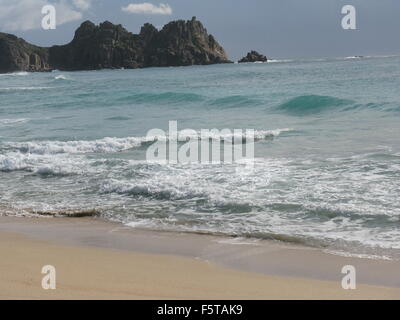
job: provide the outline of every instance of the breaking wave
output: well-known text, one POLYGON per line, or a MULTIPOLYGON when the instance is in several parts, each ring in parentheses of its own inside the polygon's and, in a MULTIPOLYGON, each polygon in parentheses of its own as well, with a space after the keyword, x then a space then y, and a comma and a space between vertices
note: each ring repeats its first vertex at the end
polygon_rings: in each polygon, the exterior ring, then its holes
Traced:
POLYGON ((158 183, 160 184, 151 184, 147 183, 137 184, 112 180, 104 183, 101 187, 101 193, 116 193, 121 195, 125 195, 142 198, 150 198, 158 200, 184 200, 196 198, 202 198, 207 197, 207 194, 202 192, 181 187, 174 184, 158 183))
POLYGON ((293 62, 293 60, 289 59, 270 59, 266 62, 269 63, 282 63, 293 62))
MULTIPOLYGON (((168 141, 172 138, 168 136, 153 136, 139 137, 113 138, 109 137, 96 140, 64 141, 48 141, 5 143, 2 148, 11 151, 18 151, 22 153, 43 155, 48 154, 77 153, 110 153, 127 151, 131 149, 143 146, 156 141, 168 141)), ((286 128, 285 129, 267 130, 255 130, 253 135, 245 131, 235 132, 228 134, 223 134, 210 131, 202 132, 197 132, 183 136, 189 139, 195 138, 217 140, 240 139, 253 138, 257 141, 276 137, 283 133, 292 131, 292 129, 286 128)), ((184 133, 184 130, 179 133, 184 133)))
POLYGON ((27 72, 13 72, 15 73, 10 73, 0 74, 0 77, 9 77, 22 76, 26 76, 30 74, 27 72))
POLYGON ((23 171, 28 172, 42 176, 64 176, 69 175, 82 174, 86 172, 90 172, 90 169, 88 161, 83 159, 73 159, 64 155, 50 155, 42 156, 44 155, 25 154, 14 152, 4 154, 0 154, 0 172, 6 172, 23 171))
POLYGON ((57 77, 56 75, 54 79, 57 80, 69 80, 66 76, 62 75, 58 75, 57 77))

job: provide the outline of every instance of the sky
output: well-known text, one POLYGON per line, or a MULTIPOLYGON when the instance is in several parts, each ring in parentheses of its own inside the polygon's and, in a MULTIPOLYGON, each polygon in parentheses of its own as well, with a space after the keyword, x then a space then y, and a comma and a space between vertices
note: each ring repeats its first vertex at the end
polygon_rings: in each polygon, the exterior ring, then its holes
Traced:
POLYGON ((195 15, 223 46, 232 60, 236 60, 244 56, 249 50, 256 50, 272 58, 303 58, 343 56, 400 54, 400 0, 394 0, 208 0, 163 0, 159 1, 147 0, 0 0, 0 31, 15 34, 34 44, 45 46, 68 43, 72 40, 75 30, 83 21, 88 20, 98 23, 107 20, 122 25, 131 32, 138 33, 144 23, 149 22, 159 28, 171 20, 189 19, 195 15), (49 4, 55 5, 57 16, 57 26, 55 30, 44 30, 41 23, 43 16, 42 7, 49 4), (356 8, 357 30, 343 30, 341 8, 346 5, 352 5, 356 8))

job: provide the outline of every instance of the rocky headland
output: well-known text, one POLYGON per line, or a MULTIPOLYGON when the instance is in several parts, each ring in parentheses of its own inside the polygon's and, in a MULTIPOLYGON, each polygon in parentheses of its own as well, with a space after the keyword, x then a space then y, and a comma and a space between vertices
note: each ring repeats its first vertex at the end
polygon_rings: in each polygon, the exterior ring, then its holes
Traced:
POLYGON ((230 63, 226 53, 222 46, 209 34, 200 21, 193 16, 192 20, 185 21, 183 20, 173 21, 165 25, 162 29, 158 31, 152 24, 145 24, 138 35, 129 32, 121 25, 116 25, 107 21, 97 25, 89 21, 84 22, 76 31, 73 40, 68 44, 60 46, 41 47, 30 44, 22 39, 10 34, 0 33, 0 73, 23 71, 38 72, 57 70, 71 71, 84 70, 113 69, 129 69, 153 67, 203 65, 226 63, 230 63))

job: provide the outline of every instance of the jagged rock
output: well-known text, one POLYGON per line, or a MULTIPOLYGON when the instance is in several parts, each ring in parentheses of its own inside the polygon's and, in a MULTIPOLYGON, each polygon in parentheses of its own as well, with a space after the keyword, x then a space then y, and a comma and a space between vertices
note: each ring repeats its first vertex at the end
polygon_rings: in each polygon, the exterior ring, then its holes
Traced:
POLYGON ((151 40, 147 45, 145 51, 146 61, 146 65, 157 66, 175 66, 198 65, 225 63, 229 62, 225 51, 214 38, 211 34, 210 36, 207 31, 200 22, 194 17, 189 21, 180 20, 171 22, 164 26, 162 30, 154 34, 151 40))
POLYGON ((90 21, 86 21, 76 30, 74 38, 69 44, 62 46, 54 46, 50 48, 50 64, 55 68, 61 70, 88 70, 101 69, 124 68, 132 68, 143 67, 143 49, 138 41, 138 37, 129 32, 120 25, 115 25, 110 22, 106 21, 97 26, 90 21))
POLYGON ((124 68, 128 69, 158 66, 176 66, 201 65, 230 62, 223 48, 207 31, 195 17, 189 21, 181 20, 170 22, 159 32, 152 24, 144 24, 139 34, 130 33, 120 25, 115 25, 110 22, 106 21, 97 26, 89 21, 84 22, 76 31, 73 39, 69 44, 47 48, 43 48, 32 45, 12 35, 0 33, 0 72, 29 71, 48 71, 54 69, 71 71, 76 70, 86 70, 124 68))
POLYGON ((0 72, 4 73, 8 72, 23 71, 49 71, 51 68, 48 63, 49 57, 48 49, 35 46, 28 43, 24 40, 13 35, 9 34, 0 33, 0 72))
POLYGON ((259 53, 258 52, 253 50, 254 51, 249 52, 245 57, 238 61, 240 62, 238 63, 255 62, 267 62, 268 60, 269 59, 265 56, 259 53))

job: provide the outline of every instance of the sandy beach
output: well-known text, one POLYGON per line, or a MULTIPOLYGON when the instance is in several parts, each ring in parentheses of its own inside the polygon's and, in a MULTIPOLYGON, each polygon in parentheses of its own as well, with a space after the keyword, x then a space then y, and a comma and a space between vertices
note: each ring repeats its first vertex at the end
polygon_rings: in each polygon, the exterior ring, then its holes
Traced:
POLYGON ((394 281, 392 286, 387 285, 398 266, 397 262, 379 261, 340 257, 305 248, 293 248, 271 243, 254 244, 243 242, 231 242, 227 239, 197 235, 160 233, 128 229, 121 226, 92 219, 33 219, 0 217, 0 299, 7 299, 400 299, 400 289, 394 281), (366 272, 359 277, 363 283, 357 283, 357 290, 342 290, 340 281, 342 276, 338 270, 337 281, 333 281, 328 268, 323 263, 348 265, 349 261, 362 270, 367 270, 376 275, 374 268, 379 268, 384 276, 380 279, 366 272), (44 265, 54 265, 57 272, 57 290, 43 290, 41 286, 42 277, 41 270, 44 265), (253 272, 250 266, 257 263, 262 265, 261 260, 266 256, 272 258, 264 260, 264 272, 253 272), (314 259, 316 276, 309 277, 301 269, 311 269, 308 265, 314 259), (297 257, 298 264, 294 267, 290 252, 297 257), (297 269, 297 275, 290 268, 297 269), (200 250, 204 256, 199 257, 200 250))
MULTIPOLYGON (((161 310, 151 307, 146 319, 164 317, 222 318, 228 315, 256 319, 271 312, 264 300, 368 300, 368 306, 351 307, 354 312, 371 309, 369 300, 400 300, 400 41, 393 41, 400 29, 400 1, 378 1, 366 0, 347 4, 342 1, 249 1, 245 2, 219 1, 147 1, 138 3, 126 0, 0 0, 0 300, 139 300, 139 307, 162 304, 161 310), (261 309, 233 310, 242 300, 261 300, 261 309), (198 300, 188 310, 180 300, 198 300), (221 300, 235 301, 228 307, 221 300)), ((330 307, 324 313, 345 313, 345 309, 330 307)), ((280 315, 291 310, 277 302, 280 315)), ((135 315, 138 308, 119 308, 135 315)), ((305 312, 316 313, 311 307, 305 312)))

